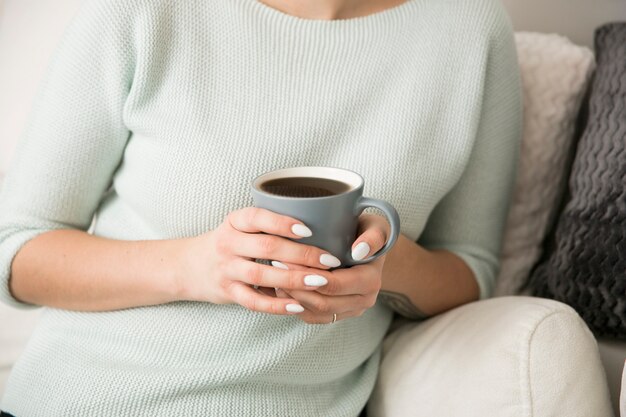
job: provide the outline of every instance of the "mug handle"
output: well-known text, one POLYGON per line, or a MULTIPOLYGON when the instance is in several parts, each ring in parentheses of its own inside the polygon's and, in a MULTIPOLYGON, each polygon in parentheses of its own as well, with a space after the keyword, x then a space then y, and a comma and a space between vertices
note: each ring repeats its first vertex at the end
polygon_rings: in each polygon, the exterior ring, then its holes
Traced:
POLYGON ((389 203, 383 200, 366 197, 361 197, 358 201, 355 208, 356 215, 358 216, 368 207, 374 207, 380 209, 385 215, 390 225, 390 235, 387 242, 380 250, 366 258, 358 261, 351 258, 351 252, 347 257, 351 260, 351 265, 357 265, 367 263, 386 253, 395 244, 400 232, 400 221, 399 216, 395 208, 389 203))

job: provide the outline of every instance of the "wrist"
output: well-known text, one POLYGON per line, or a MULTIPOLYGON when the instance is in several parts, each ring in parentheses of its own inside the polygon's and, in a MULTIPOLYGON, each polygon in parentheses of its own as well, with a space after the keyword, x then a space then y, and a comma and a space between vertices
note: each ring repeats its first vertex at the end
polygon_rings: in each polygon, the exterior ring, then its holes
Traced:
POLYGON ((194 275, 192 268, 195 248, 197 248, 199 236, 177 239, 172 241, 171 256, 172 261, 166 279, 166 292, 171 301, 185 301, 194 299, 190 277, 194 275))
POLYGON ((210 231, 201 235, 179 239, 172 241, 174 245, 170 252, 173 263, 173 268, 169 277, 169 297, 174 301, 198 301, 222 304, 228 301, 222 297, 219 285, 215 286, 213 277, 215 273, 214 244, 215 231, 210 231))

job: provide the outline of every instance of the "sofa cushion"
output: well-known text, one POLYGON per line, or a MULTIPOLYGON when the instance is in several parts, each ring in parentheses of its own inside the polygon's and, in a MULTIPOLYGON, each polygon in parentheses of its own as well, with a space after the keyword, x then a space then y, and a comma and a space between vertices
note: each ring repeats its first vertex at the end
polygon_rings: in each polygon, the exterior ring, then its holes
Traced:
POLYGON ((529 283, 533 294, 562 301, 574 307, 596 334, 626 339, 626 23, 615 23, 602 26, 595 32, 597 68, 592 86, 589 104, 589 120, 576 152, 569 184, 569 192, 564 209, 559 218, 549 251, 533 273, 529 283))
POLYGON ((520 286, 525 282, 532 267, 541 255, 542 243, 553 220, 567 180, 567 167, 571 159, 575 124, 583 96, 587 88, 594 66, 593 54, 588 48, 575 45, 561 35, 524 32, 518 32, 515 36, 521 73, 524 99, 524 124, 517 178, 505 230, 501 260, 501 267, 495 291, 495 295, 509 295, 516 294, 520 286))
POLYGON ((467 304, 422 322, 405 324, 387 337, 384 343, 379 377, 368 405, 368 417, 398 416, 407 417, 481 417, 488 416, 509 417, 532 416, 575 417, 613 417, 605 375, 600 360, 596 342, 586 325, 571 307, 555 301, 528 297, 499 297, 467 304))

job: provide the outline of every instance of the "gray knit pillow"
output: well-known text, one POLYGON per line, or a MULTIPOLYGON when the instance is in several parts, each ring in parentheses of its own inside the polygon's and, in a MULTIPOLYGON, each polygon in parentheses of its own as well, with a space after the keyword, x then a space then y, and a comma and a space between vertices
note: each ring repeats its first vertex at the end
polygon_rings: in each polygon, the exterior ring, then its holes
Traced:
POLYGON ((567 303, 576 309, 596 335, 605 335, 626 339, 626 23, 611 23, 597 29, 595 35, 597 67, 591 90, 588 122, 577 148, 569 183, 568 195, 563 211, 558 219, 549 250, 530 276, 529 283, 534 295, 551 298, 567 303))

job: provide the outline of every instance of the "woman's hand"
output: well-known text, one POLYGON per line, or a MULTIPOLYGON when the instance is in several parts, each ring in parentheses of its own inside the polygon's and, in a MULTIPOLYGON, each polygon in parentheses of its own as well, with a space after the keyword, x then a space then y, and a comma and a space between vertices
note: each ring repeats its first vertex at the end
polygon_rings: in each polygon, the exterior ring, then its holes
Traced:
POLYGON ((325 251, 316 247, 292 241, 286 238, 299 238, 310 235, 310 230, 298 220, 260 208, 248 207, 228 214, 222 224, 214 230, 199 236, 185 240, 185 246, 182 251, 182 273, 178 281, 178 300, 204 301, 219 304, 237 303, 251 310, 274 314, 298 314, 305 309, 290 296, 273 297, 253 287, 279 287, 302 295, 327 285, 338 289, 338 282, 332 282, 326 272, 329 267, 339 266, 339 260, 325 251), (311 270, 284 270, 256 262, 255 259, 275 259, 285 263, 305 265, 311 270))
MULTIPOLYGON (((275 290, 278 298, 294 297, 306 310, 298 316, 306 322, 313 324, 332 323, 336 313, 336 320, 359 316, 375 304, 382 282, 382 274, 386 253, 370 263, 332 270, 323 274, 329 278, 329 284, 313 291, 290 290, 282 287, 275 290)), ((352 246, 352 256, 358 260, 363 259, 380 250, 386 242, 390 232, 390 227, 386 219, 378 215, 362 214, 359 219, 359 225, 358 236, 352 246)), ((276 268, 315 274, 321 271, 299 264, 271 261, 276 268)))

